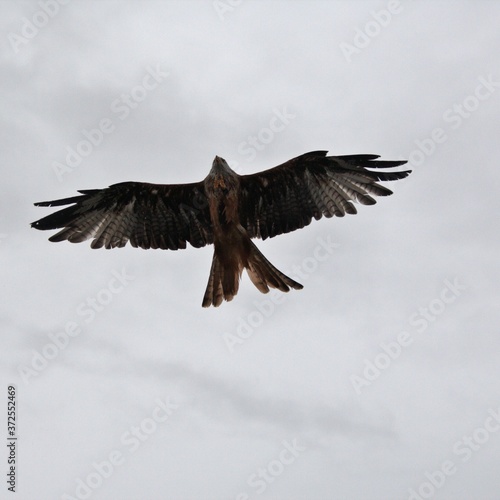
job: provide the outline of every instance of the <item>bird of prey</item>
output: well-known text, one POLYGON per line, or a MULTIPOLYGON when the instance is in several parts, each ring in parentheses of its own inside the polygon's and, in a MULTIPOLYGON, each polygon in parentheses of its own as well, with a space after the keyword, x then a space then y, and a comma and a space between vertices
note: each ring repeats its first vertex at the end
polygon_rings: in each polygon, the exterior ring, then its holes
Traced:
POLYGON ((315 151, 301 155, 271 169, 248 175, 239 175, 231 169, 224 159, 216 156, 208 176, 202 182, 183 184, 155 184, 139 182, 122 182, 103 189, 79 190, 80 195, 58 200, 35 203, 36 206, 50 207, 72 205, 32 223, 32 227, 41 230, 62 229, 48 239, 54 242, 66 240, 76 243, 92 238, 91 248, 104 248, 124 247, 129 240, 133 247, 176 250, 186 248, 186 242, 197 248, 210 244, 215 246, 208 283, 202 302, 202 307, 219 306, 223 300, 230 301, 237 293, 242 272, 245 268, 253 284, 263 293, 267 293, 270 287, 286 292, 304 287, 281 272, 268 261, 251 240, 255 237, 265 239, 306 227, 314 219, 357 213, 352 201, 367 205, 376 204, 373 196, 389 196, 392 192, 375 181, 390 181, 405 178, 411 171, 381 171, 402 165, 407 161, 378 161, 379 156, 370 154, 327 156, 327 151, 315 151))

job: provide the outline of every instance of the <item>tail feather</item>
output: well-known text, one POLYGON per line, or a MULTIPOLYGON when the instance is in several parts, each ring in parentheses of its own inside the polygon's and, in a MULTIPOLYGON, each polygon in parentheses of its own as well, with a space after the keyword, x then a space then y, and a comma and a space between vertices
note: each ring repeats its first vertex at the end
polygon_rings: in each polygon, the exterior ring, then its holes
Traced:
MULTIPOLYGON (((224 296, 224 290, 222 284, 222 266, 216 252, 214 252, 210 273, 206 290, 203 298, 202 307, 208 307, 212 305, 218 307, 222 303, 224 296)), ((231 300, 230 298, 225 300, 231 300)))
POLYGON ((303 286, 284 274, 271 264, 252 242, 248 261, 247 272, 254 285, 263 293, 268 293, 270 287, 278 289, 284 292, 288 292, 291 288, 299 290, 303 288, 303 286))
POLYGON ((239 282, 243 268, 239 261, 238 256, 229 256, 215 249, 213 257, 209 279, 202 304, 203 307, 208 307, 212 305, 217 307, 221 304, 223 300, 231 301, 237 293, 239 288, 239 282))
POLYGON ((281 272, 271 264, 252 242, 249 238, 244 245, 244 249, 240 253, 228 255, 220 249, 215 248, 208 283, 202 303, 203 307, 213 306, 218 307, 223 300, 231 301, 237 293, 243 268, 245 268, 252 282, 261 293, 268 293, 270 288, 275 288, 287 293, 291 288, 299 290, 304 287, 281 272))

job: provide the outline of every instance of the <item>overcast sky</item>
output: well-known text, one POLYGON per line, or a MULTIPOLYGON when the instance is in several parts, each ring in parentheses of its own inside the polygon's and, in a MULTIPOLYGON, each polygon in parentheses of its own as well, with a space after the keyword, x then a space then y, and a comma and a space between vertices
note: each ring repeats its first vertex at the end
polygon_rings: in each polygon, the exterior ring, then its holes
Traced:
MULTIPOLYGON (((16 499, 284 499, 496 499, 500 499, 499 215, 498 121, 500 109, 500 3, 491 1, 422 2, 374 1, 39 1, 1 1, 0 122, 2 189, 0 218, 2 361, 1 433, 6 436, 7 386, 17 387, 16 499), (33 202, 74 196, 77 189, 101 188, 126 180, 169 183, 200 181, 208 174, 214 155, 222 155, 238 173, 253 173, 313 150, 328 150, 333 154, 379 153, 384 159, 410 159, 413 175, 389 186, 395 193, 372 207, 360 206, 358 215, 315 222, 305 229, 256 244, 272 263, 304 284, 304 290, 262 295, 244 274, 238 297, 218 308, 201 309, 213 247, 175 252, 133 249, 91 250, 89 244, 49 243, 50 232, 37 232, 28 224, 53 210, 33 206, 33 202)), ((9 449, 3 446, 1 498, 9 494, 5 478, 9 449)))

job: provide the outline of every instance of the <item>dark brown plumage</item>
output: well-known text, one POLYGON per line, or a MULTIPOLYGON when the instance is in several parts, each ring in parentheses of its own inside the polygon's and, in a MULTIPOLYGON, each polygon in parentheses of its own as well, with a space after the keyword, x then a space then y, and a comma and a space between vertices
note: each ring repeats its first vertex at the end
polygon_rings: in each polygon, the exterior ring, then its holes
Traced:
POLYGON ((215 157, 210 173, 202 182, 188 184, 164 185, 135 182, 123 182, 104 189, 79 191, 79 196, 34 204, 38 206, 70 206, 32 223, 32 227, 42 230, 63 229, 48 239, 55 242, 66 240, 76 243, 92 238, 91 248, 106 248, 123 247, 129 241, 133 247, 170 249, 174 250, 186 248, 186 242, 197 248, 214 243, 214 253, 210 275, 202 306, 220 305, 223 300, 231 300, 237 293, 242 270, 246 269, 252 281, 261 292, 267 293, 270 287, 287 292, 290 288, 301 289, 301 285, 277 270, 254 245, 250 238, 269 238, 301 228, 322 217, 342 216, 357 213, 352 201, 367 205, 375 204, 373 196, 387 196, 393 192, 375 182, 404 179, 411 171, 386 172, 378 169, 401 166, 407 161, 381 161, 377 155, 326 156, 327 151, 317 151, 304 154, 274 168, 254 174, 241 176, 235 173, 222 158, 215 157))

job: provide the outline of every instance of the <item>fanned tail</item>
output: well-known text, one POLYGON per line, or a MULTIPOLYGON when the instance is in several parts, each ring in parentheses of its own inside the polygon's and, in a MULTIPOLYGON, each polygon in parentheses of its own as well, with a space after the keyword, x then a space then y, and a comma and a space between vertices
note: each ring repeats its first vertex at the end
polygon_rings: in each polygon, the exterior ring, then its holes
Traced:
POLYGON ((241 239, 238 249, 232 248, 228 254, 223 247, 215 247, 208 283, 202 303, 203 307, 213 306, 218 307, 223 300, 231 301, 238 292, 241 275, 245 267, 251 280, 260 292, 268 293, 270 288, 275 288, 287 293, 291 288, 299 290, 304 287, 281 272, 270 263, 246 235, 241 239))

